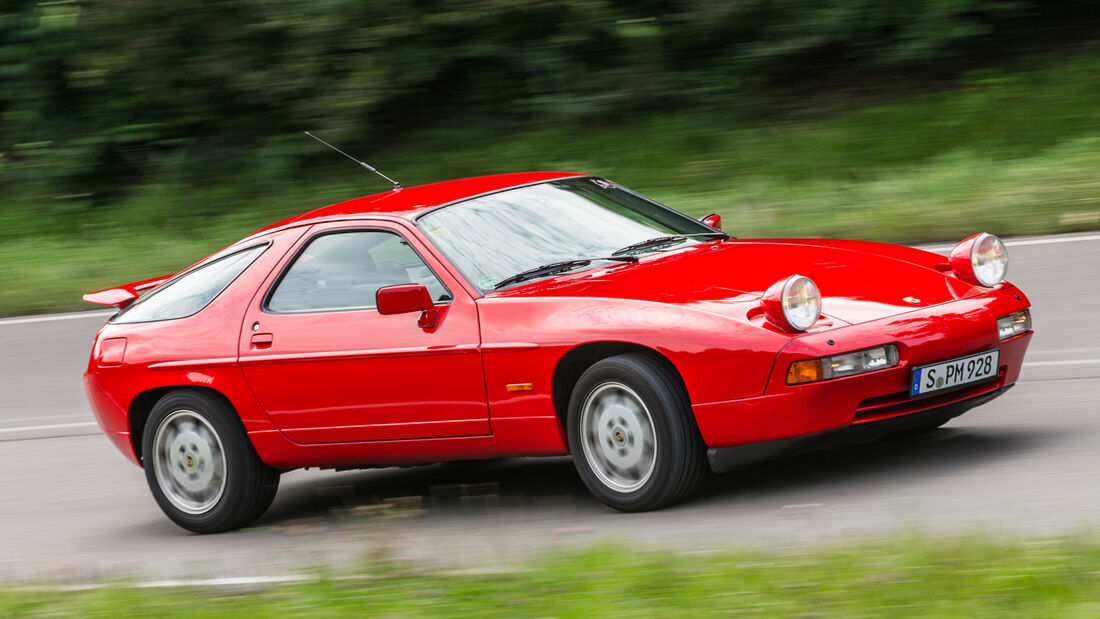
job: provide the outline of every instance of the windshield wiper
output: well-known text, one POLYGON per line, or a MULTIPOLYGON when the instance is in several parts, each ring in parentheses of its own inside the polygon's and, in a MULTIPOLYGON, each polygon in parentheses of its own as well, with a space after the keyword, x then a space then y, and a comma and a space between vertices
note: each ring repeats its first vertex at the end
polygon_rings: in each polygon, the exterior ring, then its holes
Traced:
POLYGON ((514 283, 567 271, 587 265, 595 261, 603 260, 625 262, 638 262, 638 257, 632 256, 611 255, 606 257, 586 258, 575 259, 551 263, 520 272, 504 279, 494 285, 493 289, 499 289, 514 283))
POLYGON ((670 235, 653 238, 626 246, 613 252, 611 256, 620 256, 635 251, 663 246, 677 241, 684 240, 694 237, 721 237, 725 240, 731 238, 726 233, 718 231, 713 232, 708 232, 688 234, 670 235))

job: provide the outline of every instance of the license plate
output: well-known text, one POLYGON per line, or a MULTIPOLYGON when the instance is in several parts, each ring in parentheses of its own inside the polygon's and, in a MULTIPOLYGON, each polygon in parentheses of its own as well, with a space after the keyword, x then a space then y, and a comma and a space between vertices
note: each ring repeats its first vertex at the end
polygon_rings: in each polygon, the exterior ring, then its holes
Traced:
POLYGON ((914 368, 912 377, 910 395, 912 397, 920 396, 955 387, 994 379, 998 374, 999 349, 996 349, 977 354, 914 368))

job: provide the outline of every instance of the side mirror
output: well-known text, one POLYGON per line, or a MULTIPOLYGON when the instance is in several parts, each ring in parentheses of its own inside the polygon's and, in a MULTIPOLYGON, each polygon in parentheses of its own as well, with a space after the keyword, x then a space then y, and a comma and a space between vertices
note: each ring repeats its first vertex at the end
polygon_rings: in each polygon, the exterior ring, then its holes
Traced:
POLYGON ((700 218, 703 223, 716 229, 721 230, 721 215, 713 213, 700 218))
POLYGON ((425 286, 416 284, 401 284, 379 288, 376 293, 376 306, 380 314, 387 315, 421 312, 417 325, 421 328, 426 329, 434 327, 438 318, 438 310, 425 286))

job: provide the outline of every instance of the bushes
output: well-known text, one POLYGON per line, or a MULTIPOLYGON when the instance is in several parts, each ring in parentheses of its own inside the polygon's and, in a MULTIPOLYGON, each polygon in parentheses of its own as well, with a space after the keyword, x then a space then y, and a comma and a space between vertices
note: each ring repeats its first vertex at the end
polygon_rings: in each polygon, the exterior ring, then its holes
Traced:
POLYGON ((608 117, 635 110, 742 105, 779 83, 811 77, 823 88, 835 70, 912 70, 949 60, 980 45, 1009 49, 1019 41, 1021 25, 1043 20, 1053 25, 1088 22, 1096 11, 1078 3, 996 2, 989 0, 749 0, 729 3, 700 0, 410 0, 403 2, 351 0, 173 0, 79 0, 43 3, 32 0, 11 0, 0 15, 0 183, 16 192, 50 197, 41 208, 63 212, 96 208, 154 175, 163 183, 206 184, 247 167, 250 174, 275 178, 301 168, 317 150, 298 133, 309 127, 342 144, 387 143, 415 127, 480 123, 504 129, 523 123, 608 117))

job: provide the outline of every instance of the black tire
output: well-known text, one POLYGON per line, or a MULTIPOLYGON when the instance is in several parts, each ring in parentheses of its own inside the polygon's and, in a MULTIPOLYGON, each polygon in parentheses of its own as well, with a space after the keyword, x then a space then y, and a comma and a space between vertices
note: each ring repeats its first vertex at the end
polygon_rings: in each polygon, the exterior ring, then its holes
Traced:
POLYGON ((278 488, 280 472, 267 466, 258 457, 237 415, 228 404, 215 395, 196 390, 183 389, 168 393, 153 407, 146 424, 142 441, 143 462, 148 485, 157 503, 170 519, 183 528, 196 533, 214 533, 239 528, 259 518, 270 506, 278 488), (199 480, 208 471, 216 471, 209 476, 217 481, 207 484, 203 491, 214 488, 220 489, 202 502, 179 484, 179 478, 192 475, 199 480), (163 448, 160 457, 155 452, 155 444, 159 441, 163 448), (175 442, 168 444, 168 436, 178 437, 175 442), (187 436, 199 437, 198 441, 185 440, 187 436), (174 467, 168 464, 180 453, 174 467), (157 435, 162 428, 164 432, 159 440, 157 435))
MULTIPOLYGON (((706 449, 698 430, 688 397, 677 375, 664 364, 646 354, 630 353, 607 358, 594 364, 584 372, 576 384, 570 399, 567 422, 568 439, 574 463, 584 483, 597 498, 615 509, 632 512, 656 509, 684 499, 696 490, 709 471, 706 459, 706 449), (597 401, 589 401, 610 392, 612 397, 639 398, 652 424, 654 446, 648 475, 637 473, 636 487, 629 487, 630 474, 624 475, 625 482, 619 486, 605 478, 616 473, 615 467, 600 463, 599 450, 605 442, 609 447, 603 452, 614 451, 617 445, 635 445, 630 437, 623 443, 612 443, 624 439, 613 419, 616 413, 595 413, 597 401), (582 416, 586 423, 609 428, 607 436, 601 436, 589 424, 588 439, 582 439, 582 416), (584 413, 585 403, 590 403, 588 417, 584 413)), ((626 428, 636 429, 628 420, 626 428)))

